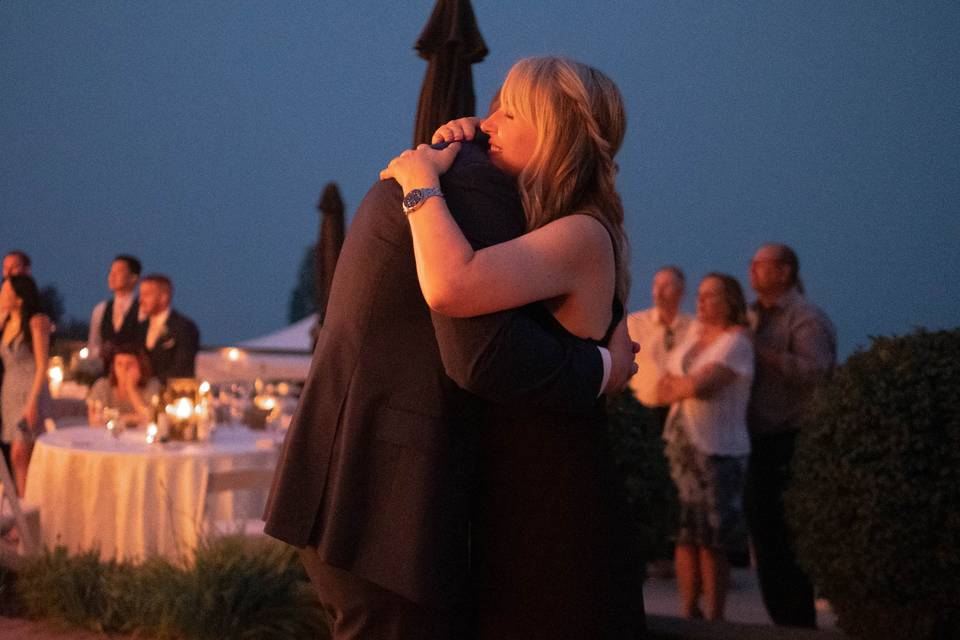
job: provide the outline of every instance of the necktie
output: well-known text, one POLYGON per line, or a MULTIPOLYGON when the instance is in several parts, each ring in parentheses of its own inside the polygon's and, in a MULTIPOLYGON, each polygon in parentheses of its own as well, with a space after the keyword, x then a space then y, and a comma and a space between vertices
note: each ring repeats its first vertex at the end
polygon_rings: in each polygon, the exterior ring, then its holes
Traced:
POLYGON ((151 319, 148 326, 148 332, 146 340, 146 346, 148 350, 153 350, 160 334, 161 326, 159 323, 151 319))
POLYGON ((672 327, 666 327, 664 335, 664 344, 666 351, 670 351, 675 345, 675 333, 672 327))

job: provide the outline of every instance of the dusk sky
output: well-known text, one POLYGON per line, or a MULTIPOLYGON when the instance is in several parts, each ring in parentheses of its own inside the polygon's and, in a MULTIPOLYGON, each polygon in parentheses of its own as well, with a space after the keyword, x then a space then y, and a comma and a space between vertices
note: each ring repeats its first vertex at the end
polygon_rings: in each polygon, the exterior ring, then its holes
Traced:
MULTIPOLYGON (((198 321, 205 344, 226 344, 284 327, 289 298, 305 248, 315 240, 319 216, 313 206, 327 181, 338 182, 350 215, 388 160, 410 144, 417 99, 426 65, 412 49, 434 0, 394 2, 89 1, 6 0, 0 3, 0 252, 19 247, 31 254, 38 283, 58 286, 69 315, 87 320, 94 304, 108 295, 105 277, 113 254, 138 254, 147 270, 168 273, 176 283, 175 306, 198 321)), ((748 259, 762 241, 779 240, 796 247, 809 297, 837 323, 842 356, 868 341, 866 336, 960 326, 960 2, 792 2, 576 1, 511 2, 476 0, 472 3, 491 54, 473 69, 479 106, 485 104, 516 58, 560 53, 607 71, 625 95, 630 124, 618 162, 632 250, 633 308, 650 305, 649 282, 658 265, 681 265, 692 283, 684 305, 692 311, 696 283, 706 271, 726 271, 746 282, 748 259)))

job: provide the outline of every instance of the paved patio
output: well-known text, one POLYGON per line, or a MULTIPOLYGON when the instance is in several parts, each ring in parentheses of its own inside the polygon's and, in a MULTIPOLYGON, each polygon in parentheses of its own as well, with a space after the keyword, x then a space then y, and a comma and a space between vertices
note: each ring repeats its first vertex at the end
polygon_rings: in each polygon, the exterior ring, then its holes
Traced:
MULTIPOLYGON (((758 625, 773 625, 762 603, 755 570, 749 569, 733 569, 731 573, 731 585, 726 608, 726 618, 729 622, 758 625)), ((653 615, 674 617, 679 615, 679 603, 675 578, 653 578, 647 580, 644 586, 645 608, 648 615, 653 615)), ((836 617, 825 602, 820 601, 817 612, 818 628, 826 630, 836 630, 836 617)))

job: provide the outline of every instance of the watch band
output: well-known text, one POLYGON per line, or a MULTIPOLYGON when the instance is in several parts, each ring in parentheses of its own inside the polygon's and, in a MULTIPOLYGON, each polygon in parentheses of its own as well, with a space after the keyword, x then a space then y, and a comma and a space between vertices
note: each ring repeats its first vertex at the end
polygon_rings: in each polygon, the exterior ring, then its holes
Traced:
POLYGON ((408 215, 418 209, 432 196, 443 197, 442 189, 435 187, 419 188, 410 190, 403 198, 402 202, 403 214, 408 215))

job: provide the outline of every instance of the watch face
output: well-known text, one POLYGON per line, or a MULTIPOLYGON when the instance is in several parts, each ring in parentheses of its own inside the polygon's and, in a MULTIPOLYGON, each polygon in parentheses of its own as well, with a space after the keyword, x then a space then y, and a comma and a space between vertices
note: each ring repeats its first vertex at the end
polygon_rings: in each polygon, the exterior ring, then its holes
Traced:
POLYGON ((408 209, 415 207, 419 204, 422 199, 422 193, 420 189, 414 189, 404 196, 403 202, 403 206, 408 209))

